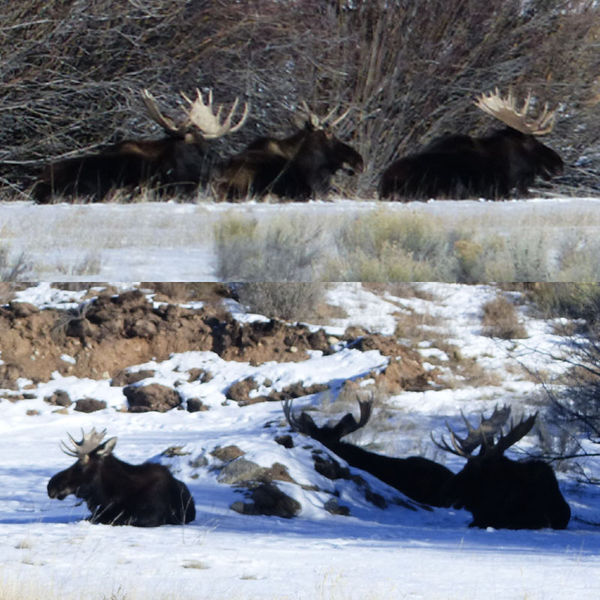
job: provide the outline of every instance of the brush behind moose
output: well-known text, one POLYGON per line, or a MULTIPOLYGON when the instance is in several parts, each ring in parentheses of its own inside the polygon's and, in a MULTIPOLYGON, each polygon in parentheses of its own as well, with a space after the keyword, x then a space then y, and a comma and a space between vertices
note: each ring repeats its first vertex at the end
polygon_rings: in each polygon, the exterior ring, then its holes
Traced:
POLYGON ((85 501, 91 512, 89 520, 94 523, 151 527, 169 524, 185 524, 195 519, 195 508, 194 501, 186 485, 175 478, 165 466, 153 463, 134 465, 121 461, 112 454, 117 438, 110 438, 102 443, 105 431, 97 433, 94 429, 77 442, 69 435, 74 448, 69 448, 63 444, 63 452, 78 459, 71 467, 53 476, 48 483, 47 489, 49 497, 61 500, 71 494, 85 501))

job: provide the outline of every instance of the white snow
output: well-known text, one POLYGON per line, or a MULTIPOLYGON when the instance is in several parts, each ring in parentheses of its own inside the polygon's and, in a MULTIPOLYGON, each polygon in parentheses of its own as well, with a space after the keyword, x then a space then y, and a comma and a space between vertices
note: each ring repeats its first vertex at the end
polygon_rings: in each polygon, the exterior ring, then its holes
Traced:
MULTIPOLYGON (((346 348, 326 357, 314 351, 306 362, 257 364, 227 361, 208 351, 173 354, 168 360, 135 365, 132 370, 155 368, 154 381, 177 387, 184 399, 198 397, 211 408, 206 412, 127 413, 121 387, 110 387, 110 381, 55 376, 46 383, 19 382, 28 399, 0 402, 0 432, 2 464, 0 468, 0 585, 4 588, 23 581, 47 591, 48 598, 243 599, 411 599, 466 598, 546 600, 556 598, 598 599, 600 592, 600 528, 587 522, 600 522, 600 494, 596 488, 578 485, 570 474, 559 473, 561 486, 574 515, 567 531, 488 531, 468 528, 469 513, 442 509, 427 511, 391 504, 384 511, 369 503, 349 483, 328 481, 313 470, 307 439, 295 434, 297 445, 289 450, 274 442, 274 436, 288 432, 279 403, 272 402, 240 407, 225 398, 224 391, 234 382, 252 375, 261 385, 269 378, 277 390, 293 382, 328 383, 337 389, 346 380, 384 367, 388 360, 376 351, 362 352, 346 348), (187 526, 166 526, 150 529, 93 525, 84 520, 88 511, 71 497, 61 502, 47 497, 46 485, 50 477, 73 461, 59 450, 59 442, 93 426, 119 438, 114 454, 130 463, 161 459, 188 485, 196 501, 197 519, 187 526), (292 477, 301 484, 317 483, 324 491, 315 492, 282 482, 279 487, 302 503, 301 515, 293 519, 238 514, 228 507, 243 496, 230 486, 218 483, 210 450, 234 443, 246 452, 246 458, 266 467, 277 461, 286 465, 292 477), (106 400, 108 408, 97 412, 60 414, 42 399, 61 388, 73 399, 89 397, 106 400), (351 516, 333 516, 322 508, 333 491, 351 511, 351 516), (202 367, 215 376, 207 383, 188 382, 188 370, 202 367), (170 459, 159 456, 169 446, 181 446, 191 454, 170 459), (209 467, 191 467, 190 459, 205 456, 209 467)), ((494 340, 480 335, 481 304, 496 294, 494 286, 420 285, 432 298, 382 296, 354 284, 334 286, 327 297, 349 315, 327 325, 338 330, 352 324, 387 333, 394 331, 394 312, 410 308, 435 313, 466 356, 472 356, 501 375, 498 386, 444 388, 394 395, 385 410, 376 410, 367 426, 351 439, 393 456, 428 455, 458 471, 462 460, 435 450, 428 434, 445 432, 445 419, 458 426, 460 409, 473 416, 503 401, 526 413, 537 385, 514 366, 521 364, 554 373, 565 367, 551 357, 560 354, 562 339, 554 334, 550 323, 534 320, 520 309, 530 338, 510 342, 494 340), (387 419, 385 428, 373 426, 380 419, 387 419)), ((45 284, 21 292, 20 298, 42 306, 78 303, 79 293, 60 292, 45 284)), ((361 473, 377 492, 391 500, 399 494, 367 474, 361 473)), ((316 395, 295 400, 295 409, 322 402, 316 395)), ((432 361, 436 355, 435 346, 422 343, 420 351, 432 361)), ((535 445, 532 435, 519 446, 535 445)))

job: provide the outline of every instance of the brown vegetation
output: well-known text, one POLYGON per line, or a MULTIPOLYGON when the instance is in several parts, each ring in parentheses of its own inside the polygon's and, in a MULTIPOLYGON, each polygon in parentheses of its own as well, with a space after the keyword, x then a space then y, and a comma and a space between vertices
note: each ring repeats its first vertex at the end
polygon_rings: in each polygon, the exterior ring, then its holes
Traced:
POLYGON ((484 334, 493 337, 498 337, 504 339, 527 338, 527 333, 525 328, 519 318, 514 306, 508 299, 503 296, 499 296, 485 303, 483 307, 483 311, 482 322, 484 334))
MULTIPOLYGON (((252 0, 248 2, 153 0, 142 3, 125 0, 102 0, 92 3, 57 0, 27 0, 1 4, 0 115, 0 181, 10 193, 25 191, 43 162, 87 151, 130 137, 158 134, 157 126, 141 115, 143 109, 139 89, 148 88, 173 114, 178 93, 214 87, 220 101, 227 102, 238 96, 250 102, 253 116, 234 139, 219 143, 224 157, 233 154, 258 135, 284 135, 290 131, 289 121, 302 99, 321 115, 335 107, 352 109, 338 136, 366 157, 366 169, 358 185, 361 193, 373 192, 379 173, 395 158, 416 149, 429 140, 446 132, 476 133, 490 127, 490 120, 470 105, 473 94, 499 86, 504 89, 512 85, 517 95, 532 89, 542 102, 561 103, 556 129, 548 143, 570 164, 585 153, 588 162, 570 173, 570 181, 591 182, 597 169, 599 128, 596 116, 600 94, 598 41, 600 7, 591 0, 548 2, 533 0, 524 8, 521 1, 432 0, 425 11, 419 3, 360 0, 301 0, 282 3, 271 0, 252 0)), ((336 185, 346 191, 343 177, 336 185)))

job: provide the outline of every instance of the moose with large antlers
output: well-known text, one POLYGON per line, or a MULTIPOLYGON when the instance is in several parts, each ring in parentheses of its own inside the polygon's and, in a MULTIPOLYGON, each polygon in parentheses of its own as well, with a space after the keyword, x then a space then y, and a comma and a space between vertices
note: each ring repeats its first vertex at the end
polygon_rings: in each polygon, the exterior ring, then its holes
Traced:
POLYGON ((446 505, 465 509, 472 513, 473 520, 470 526, 483 528, 536 529, 549 527, 557 529, 566 528, 570 519, 570 508, 561 493, 554 473, 550 465, 540 460, 514 461, 503 455, 505 451, 530 432, 535 422, 537 413, 523 419, 517 424, 511 423, 507 434, 502 431, 510 416, 510 406, 500 409, 496 408, 490 417, 481 419, 479 426, 475 429, 463 415, 463 419, 467 428, 467 434, 463 439, 449 428, 451 444, 442 437, 441 441, 434 441, 438 447, 468 460, 461 471, 446 483, 443 492, 446 505), (479 454, 473 454, 479 447, 479 454))
POLYGON ((149 527, 171 524, 184 524, 195 520, 195 506, 194 501, 186 485, 175 478, 165 466, 154 463, 132 465, 118 459, 112 453, 118 438, 113 437, 103 442, 105 431, 98 432, 93 429, 77 441, 70 436, 72 448, 63 443, 63 452, 78 459, 71 467, 58 473, 51 478, 47 487, 49 497, 61 500, 72 494, 86 502, 91 512, 89 519, 92 523, 149 527))
POLYGON ((494 92, 480 95, 474 102, 477 107, 504 123, 506 127, 485 137, 472 137, 465 135, 448 135, 434 140, 419 153, 410 155, 395 161, 383 172, 379 186, 379 196, 383 199, 406 201, 411 199, 448 198, 460 199, 481 197, 495 199, 507 198, 516 191, 519 196, 526 196, 537 175, 547 180, 563 171, 563 161, 556 152, 539 141, 538 137, 550 133, 554 126, 555 111, 550 111, 546 104, 535 119, 528 116, 533 98, 530 93, 520 108, 513 94, 502 97, 497 88, 494 92))
POLYGON ((332 176, 339 170, 344 170, 350 174, 362 172, 364 165, 361 155, 334 135, 333 130, 347 115, 349 111, 345 111, 341 116, 334 118, 336 107, 321 119, 303 101, 302 110, 307 116, 303 127, 287 138, 262 137, 251 143, 245 150, 229 159, 224 166, 216 183, 217 195, 224 199, 236 200, 251 196, 260 197, 270 194, 286 199, 304 201, 329 192, 332 176))
POLYGON ((166 133, 165 137, 155 140, 126 140, 110 146, 96 153, 58 161, 47 165, 32 192, 37 202, 48 203, 54 195, 84 195, 100 201, 111 191, 117 188, 133 189, 145 184, 150 184, 160 191, 193 191, 200 185, 208 185, 214 165, 219 159, 211 152, 208 141, 239 130, 246 121, 249 109, 246 104, 237 122, 233 123, 239 100, 235 100, 226 117, 221 117, 222 107, 214 108, 211 90, 206 104, 199 89, 194 100, 181 93, 188 106, 184 119, 177 123, 161 112, 154 97, 145 89, 142 96, 148 114, 166 133))
POLYGON ((452 471, 434 461, 416 456, 401 458, 390 457, 367 451, 350 443, 341 441, 342 437, 364 426, 371 416, 372 401, 359 401, 360 417, 358 423, 351 413, 347 413, 336 425, 318 427, 310 415, 304 412, 297 416, 292 415, 290 400, 284 403, 285 416, 292 429, 309 436, 317 440, 352 466, 365 470, 414 500, 432 506, 441 506, 446 504, 441 492, 453 476, 452 471))
POLYGON ((317 426, 311 416, 304 412, 297 416, 292 414, 291 401, 284 403, 284 414, 293 430, 309 436, 321 443, 353 467, 365 470, 415 500, 432 506, 464 508, 473 514, 472 526, 516 529, 565 528, 570 520, 570 508, 561 493, 552 468, 541 460, 514 461, 504 456, 504 452, 528 433, 534 425, 536 414, 510 426, 507 434, 501 433, 510 415, 510 408, 496 409, 490 417, 481 419, 480 425, 475 429, 463 415, 469 434, 463 439, 450 430, 451 444, 444 439, 434 442, 439 448, 467 459, 467 465, 457 474, 436 462, 420 457, 394 458, 367 451, 350 443, 341 441, 342 437, 364 426, 371 416, 372 405, 371 401, 359 401, 360 415, 358 422, 350 412, 334 425, 317 426), (473 454, 477 448, 481 449, 478 455, 473 454))

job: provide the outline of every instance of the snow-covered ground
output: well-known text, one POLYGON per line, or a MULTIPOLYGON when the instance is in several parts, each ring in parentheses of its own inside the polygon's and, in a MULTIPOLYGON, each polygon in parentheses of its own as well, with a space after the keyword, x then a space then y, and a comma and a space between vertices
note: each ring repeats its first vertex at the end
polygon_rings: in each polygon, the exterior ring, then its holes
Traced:
MULTIPOLYGON (((596 489, 577 485, 566 473, 559 474, 561 486, 574 514, 567 531, 505 531, 468 529, 469 513, 443 509, 414 511, 397 504, 382 510, 365 501, 349 484, 334 483, 316 474, 302 442, 290 450, 274 442, 274 437, 287 431, 279 403, 269 402, 240 407, 224 398, 227 386, 252 374, 258 382, 270 379, 276 390, 299 379, 308 384, 339 382, 385 366, 388 359, 377 352, 343 349, 328 357, 314 351, 306 362, 253 364, 225 361, 210 352, 188 352, 133 367, 156 369, 152 381, 175 385, 183 398, 200 398, 211 410, 193 413, 182 410, 134 414, 120 411, 126 401, 120 387, 111 387, 108 380, 84 380, 56 375, 49 382, 19 382, 28 399, 0 402, 0 431, 2 463, 0 470, 0 586, 42 589, 41 598, 241 599, 431 599, 446 598, 597 599, 600 595, 600 529, 588 521, 600 522, 600 495, 596 489), (114 454, 133 464, 153 458, 167 463, 189 487, 196 502, 197 520, 186 526, 166 526, 154 529, 92 525, 83 520, 88 511, 71 497, 62 502, 47 498, 47 479, 73 461, 59 450, 59 441, 95 426, 119 438, 114 454), (189 457, 208 456, 213 447, 235 444, 246 452, 246 457, 264 466, 283 462, 297 483, 313 483, 338 492, 340 502, 350 507, 350 516, 332 515, 323 509, 324 494, 283 482, 280 487, 303 504, 301 513, 293 519, 239 514, 228 508, 241 494, 218 480, 213 470, 191 466, 189 457), (90 397, 106 400, 109 408, 93 413, 59 413, 42 399, 60 388, 73 398, 90 397), (215 377, 206 383, 188 382, 189 369, 206 367, 215 377), (159 454, 169 446, 182 446, 190 455, 167 460, 159 454)), ((357 438, 361 444, 378 440, 390 455, 424 454, 444 462, 454 470, 460 469, 462 460, 435 450, 428 434, 442 434, 446 418, 458 427, 460 408, 472 417, 502 401, 512 404, 515 413, 528 412, 536 385, 517 365, 552 373, 563 367, 549 356, 564 350, 550 323, 521 314, 530 337, 515 341, 498 341, 481 335, 481 305, 497 294, 494 287, 427 284, 418 287, 432 296, 398 297, 376 294, 355 283, 332 287, 328 301, 343 308, 347 316, 328 323, 332 335, 349 325, 363 325, 372 331, 393 332, 398 312, 413 310, 432 314, 463 353, 499 375, 497 385, 408 392, 390 398, 386 409, 387 427, 377 429, 378 410, 357 438)), ((80 299, 77 292, 55 292, 46 284, 22 292, 19 299, 65 306, 80 299)), ((424 342, 418 346, 424 357, 435 355, 443 365, 443 352, 424 342)), ((389 498, 398 494, 365 474, 374 490, 389 498)), ((315 395, 295 400, 295 409, 324 401, 315 395)), ((536 444, 532 435, 518 444, 523 449, 536 444)))
POLYGON ((30 266, 29 279, 33 281, 213 281, 218 279, 213 234, 215 224, 230 215, 255 218, 262 223, 279 219, 297 226, 299 231, 335 231, 343 220, 358 218, 372 210, 386 210, 392 213, 433 215, 451 228, 469 222, 481 232, 499 233, 503 231, 522 232, 523 236, 530 236, 532 231, 542 229, 551 233, 550 238, 558 247, 564 235, 595 239, 600 228, 600 198, 568 198, 532 199, 507 202, 447 201, 414 202, 406 204, 336 199, 331 202, 316 201, 307 203, 271 204, 251 202, 236 205, 201 202, 196 204, 164 203, 62 205, 39 206, 22 201, 0 203, 0 245, 8 248, 14 257, 24 252, 30 266))

